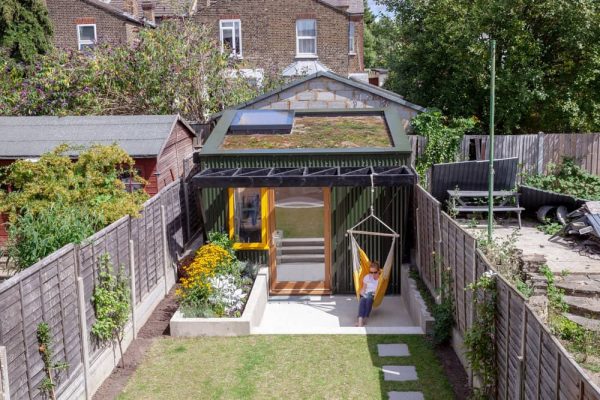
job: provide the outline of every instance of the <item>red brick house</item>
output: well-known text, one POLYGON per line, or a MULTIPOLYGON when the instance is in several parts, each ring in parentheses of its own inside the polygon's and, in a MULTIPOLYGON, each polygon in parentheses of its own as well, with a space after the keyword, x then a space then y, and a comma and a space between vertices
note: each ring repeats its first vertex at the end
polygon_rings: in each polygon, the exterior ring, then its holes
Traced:
MULTIPOLYGON (((149 182, 144 189, 150 196, 154 195, 171 182, 183 175, 183 160, 192 156, 196 136, 193 129, 179 115, 147 116, 87 116, 65 117, 0 117, 0 166, 6 166, 18 159, 35 159, 64 142, 76 146, 88 146, 92 144, 119 144, 135 161, 135 167, 143 178, 149 182)), ((2 224, 2 218, 0 214, 0 247, 5 241, 7 236, 2 224)))
POLYGON ((346 77, 364 71, 363 47, 363 0, 265 0, 257 1, 237 0, 226 1, 198 1, 195 13, 192 18, 201 23, 211 26, 218 38, 224 51, 230 51, 235 55, 266 71, 280 72, 287 76, 295 76, 330 70, 346 77))
MULTIPOLYGON (((132 45, 134 44, 139 28, 145 26, 154 26, 154 22, 145 17, 142 3, 137 0, 122 0, 117 4, 112 4, 110 0, 105 1, 99 0, 44 0, 54 29, 53 42, 56 47, 64 49, 81 50, 92 47, 98 44, 108 44, 117 45, 126 43, 132 45)), ((148 9, 148 5, 144 4, 144 9, 148 9)))

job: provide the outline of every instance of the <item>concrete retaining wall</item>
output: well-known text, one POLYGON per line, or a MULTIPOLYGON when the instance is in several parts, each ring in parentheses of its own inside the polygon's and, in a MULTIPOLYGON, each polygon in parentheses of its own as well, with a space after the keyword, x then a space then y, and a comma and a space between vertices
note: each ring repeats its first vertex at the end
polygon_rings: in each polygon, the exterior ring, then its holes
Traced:
POLYGON ((411 317, 417 326, 420 326, 423 331, 427 334, 431 334, 433 330, 434 319, 429 312, 425 303, 418 289, 415 281, 409 276, 410 266, 404 263, 401 267, 401 291, 403 299, 411 317))

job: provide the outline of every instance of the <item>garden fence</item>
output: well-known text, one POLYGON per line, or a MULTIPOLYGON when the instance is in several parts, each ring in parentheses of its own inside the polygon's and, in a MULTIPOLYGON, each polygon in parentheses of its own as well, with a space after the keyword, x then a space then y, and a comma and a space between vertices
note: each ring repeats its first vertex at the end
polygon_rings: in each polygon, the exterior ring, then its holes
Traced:
MULTIPOLYGON (((557 399, 600 400, 600 389, 592 383, 572 357, 552 334, 527 303, 525 298, 508 282, 502 277, 498 277, 496 315, 497 399, 557 399)), ((454 302, 454 315, 456 332, 462 337, 471 327, 476 318, 472 295, 467 287, 485 272, 493 269, 490 263, 476 246, 476 239, 460 226, 449 216, 441 210, 441 204, 418 185, 416 189, 417 239, 417 267, 421 277, 435 298, 441 286, 441 274, 443 269, 449 273, 454 302)))
MULTIPOLYGON (((541 133, 537 134, 513 135, 496 135, 494 142, 494 155, 495 159, 518 157, 523 172, 532 173, 543 173, 549 163, 559 164, 563 157, 573 158, 577 164, 592 174, 600 175, 600 133, 588 133, 578 134, 568 133, 550 134, 541 133)), ((460 146, 459 155, 459 160, 484 160, 488 158, 488 151, 489 137, 485 135, 465 135, 460 146)), ((424 153, 427 140, 423 137, 415 135, 409 135, 412 152, 411 161, 413 165, 417 158, 424 153)))
POLYGON ((64 399, 91 397, 110 373, 117 361, 111 348, 101 347, 90 334, 95 317, 91 299, 98 276, 98 259, 104 254, 109 254, 114 267, 122 267, 130 279, 132 298, 132 317, 127 330, 126 346, 130 343, 156 306, 174 284, 176 272, 174 264, 190 237, 185 226, 197 226, 197 221, 188 221, 199 216, 197 212, 185 212, 190 199, 183 198, 185 181, 176 180, 148 201, 137 218, 124 217, 77 245, 69 244, 0 284, 0 379, 0 400, 7 392, 13 400, 43 398, 39 386, 45 375, 36 337, 37 325, 43 321, 50 325, 53 338, 54 362, 66 361, 69 368, 60 372, 57 390, 58 397, 64 399))

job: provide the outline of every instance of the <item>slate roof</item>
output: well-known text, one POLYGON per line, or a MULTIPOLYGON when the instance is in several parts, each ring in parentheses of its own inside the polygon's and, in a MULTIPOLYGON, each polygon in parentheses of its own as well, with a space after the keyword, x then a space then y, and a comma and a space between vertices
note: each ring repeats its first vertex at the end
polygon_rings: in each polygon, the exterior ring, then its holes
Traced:
POLYGON ((135 16, 131 14, 124 11, 122 7, 123 6, 122 1, 117 1, 114 3, 108 4, 100 0, 82 0, 82 1, 107 12, 119 18, 139 25, 143 25, 154 26, 154 24, 148 21, 143 20, 140 16, 135 16))
MULTIPOLYGON (((291 88, 302 84, 310 80, 321 77, 325 77, 373 94, 384 98, 390 101, 407 107, 419 112, 423 112, 427 110, 426 108, 408 101, 398 94, 374 85, 347 78, 329 71, 320 71, 313 74, 305 76, 257 97, 253 99, 229 108, 232 109, 242 109, 291 88)), ((213 120, 221 116, 224 112, 220 112, 210 116, 213 120)))
MULTIPOLYGON (((149 158, 158 156, 161 152, 176 123, 180 121, 186 126, 191 135, 195 135, 193 129, 182 119, 177 115, 141 115, 137 116, 80 116, 58 117, 47 116, 21 117, 0 117, 0 159, 35 158, 53 149, 60 144, 67 143, 74 146, 89 146, 93 144, 109 145, 115 143, 119 144, 130 156, 140 158, 149 158)), ((78 151, 74 151, 69 155, 76 155, 78 151)))
POLYGON ((353 14, 364 14, 364 5, 363 0, 320 0, 323 2, 331 5, 337 8, 344 8, 348 13, 353 14))

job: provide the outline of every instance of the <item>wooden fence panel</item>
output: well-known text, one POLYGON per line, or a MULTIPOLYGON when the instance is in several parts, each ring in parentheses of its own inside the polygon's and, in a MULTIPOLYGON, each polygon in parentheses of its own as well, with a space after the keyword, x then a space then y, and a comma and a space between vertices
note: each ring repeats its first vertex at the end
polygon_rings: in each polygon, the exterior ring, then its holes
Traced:
POLYGON ((417 186, 415 191, 416 197, 416 202, 419 212, 416 217, 418 226, 417 233, 418 234, 417 241, 418 253, 420 264, 424 267, 420 270, 422 278, 431 290, 435 292, 440 288, 439 276, 440 272, 437 268, 436 258, 440 256, 441 249, 439 247, 441 233, 440 230, 440 203, 436 200, 426 191, 421 186, 417 186))

